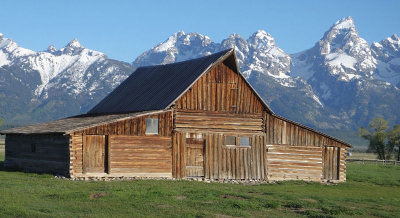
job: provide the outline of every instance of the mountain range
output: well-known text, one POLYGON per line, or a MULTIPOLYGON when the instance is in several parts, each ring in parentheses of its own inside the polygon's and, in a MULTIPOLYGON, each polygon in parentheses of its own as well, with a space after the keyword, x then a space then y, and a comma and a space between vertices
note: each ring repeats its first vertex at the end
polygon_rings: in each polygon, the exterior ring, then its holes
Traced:
POLYGON ((151 65, 172 63, 211 54, 229 48, 235 48, 241 71, 272 109, 276 113, 322 131, 339 130, 344 131, 357 129, 359 126, 366 125, 371 118, 379 116, 389 120, 391 124, 400 123, 400 38, 395 34, 371 45, 359 35, 352 18, 348 17, 336 22, 313 47, 295 54, 288 54, 276 45, 274 38, 264 30, 259 30, 246 39, 235 33, 220 42, 214 42, 207 36, 197 33, 176 32, 163 42, 146 51, 130 63, 110 59, 103 53, 85 48, 75 39, 59 50, 50 45, 47 50, 38 52, 19 47, 14 41, 0 34, 0 115, 8 124, 17 125, 50 120, 86 112, 133 72, 137 67, 151 65))

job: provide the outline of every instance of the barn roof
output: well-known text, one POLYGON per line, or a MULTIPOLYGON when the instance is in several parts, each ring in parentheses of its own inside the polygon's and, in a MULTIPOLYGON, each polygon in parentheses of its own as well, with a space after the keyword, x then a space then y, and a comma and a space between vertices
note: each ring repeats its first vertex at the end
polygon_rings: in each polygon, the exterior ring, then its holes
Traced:
POLYGON ((123 120, 156 113, 165 112, 163 111, 150 111, 134 113, 119 114, 103 115, 83 115, 71 117, 53 121, 20 127, 10 129, 6 130, 0 132, 0 134, 50 134, 65 134, 96 126, 123 120))
MULTIPOLYGON (((221 62, 225 63, 243 77, 237 65, 234 49, 230 49, 203 57, 186 61, 169 64, 143 67, 139 68, 104 99, 88 112, 88 114, 98 114, 123 113, 143 111, 167 109, 181 96, 204 74, 209 71, 212 67, 221 62)), ((267 110, 272 111, 248 82, 244 79, 256 94, 259 99, 267 110)))

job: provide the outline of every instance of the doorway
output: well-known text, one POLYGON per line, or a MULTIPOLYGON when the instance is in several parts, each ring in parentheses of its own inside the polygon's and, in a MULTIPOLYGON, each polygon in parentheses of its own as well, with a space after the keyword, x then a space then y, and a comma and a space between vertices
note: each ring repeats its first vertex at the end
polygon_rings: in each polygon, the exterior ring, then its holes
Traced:
POLYGON ((105 173, 106 165, 106 136, 104 135, 86 135, 85 137, 84 135, 83 146, 83 172, 86 173, 105 173))
POLYGON ((205 140, 203 139, 190 138, 186 138, 185 149, 186 150, 185 157, 185 173, 186 177, 204 177, 204 171, 205 173, 204 166, 204 162, 205 140))

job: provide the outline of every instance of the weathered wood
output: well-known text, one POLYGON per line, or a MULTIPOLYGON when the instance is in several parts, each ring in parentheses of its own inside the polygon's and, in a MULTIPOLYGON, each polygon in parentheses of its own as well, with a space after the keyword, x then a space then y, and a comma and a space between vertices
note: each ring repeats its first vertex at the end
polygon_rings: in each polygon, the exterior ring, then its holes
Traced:
POLYGON ((267 161, 265 161, 267 170, 267 178, 274 180, 301 179, 316 181, 320 181, 323 176, 323 161, 322 156, 323 150, 321 147, 303 146, 277 145, 267 145, 268 152, 266 154, 267 161))
POLYGON ((63 175, 68 176, 70 172, 73 172, 73 168, 70 168, 70 161, 75 161, 75 154, 73 153, 72 159, 69 158, 70 154, 69 148, 70 138, 69 136, 65 136, 58 134, 51 134, 47 135, 7 135, 5 141, 5 157, 4 166, 20 168, 25 171, 47 173, 57 173, 63 175))

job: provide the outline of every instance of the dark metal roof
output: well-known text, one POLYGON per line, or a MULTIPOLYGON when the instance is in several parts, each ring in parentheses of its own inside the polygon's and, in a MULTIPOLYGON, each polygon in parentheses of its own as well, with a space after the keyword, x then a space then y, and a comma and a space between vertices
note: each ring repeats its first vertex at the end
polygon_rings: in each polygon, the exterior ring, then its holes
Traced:
POLYGON ((228 56, 235 52, 232 49, 219 52, 211 55, 196 59, 171 64, 143 67, 139 68, 119 86, 98 104, 87 113, 90 114, 98 114, 121 113, 166 109, 172 103, 192 85, 199 77, 213 66, 223 60, 228 56))
POLYGON ((141 116, 163 112, 164 111, 149 111, 143 112, 122 114, 104 115, 84 115, 66 118, 58 120, 42 123, 20 127, 10 129, 6 130, 0 132, 0 134, 56 134, 62 134, 69 133, 83 129, 114 122, 122 120, 129 119, 141 116))

